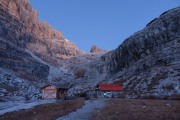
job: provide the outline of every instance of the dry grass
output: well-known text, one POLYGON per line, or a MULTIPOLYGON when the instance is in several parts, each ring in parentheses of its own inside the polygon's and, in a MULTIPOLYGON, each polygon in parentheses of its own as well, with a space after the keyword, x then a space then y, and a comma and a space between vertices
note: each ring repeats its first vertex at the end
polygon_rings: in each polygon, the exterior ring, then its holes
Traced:
POLYGON ((15 112, 7 113, 2 116, 0 116, 0 120, 54 120, 59 117, 63 116, 72 112, 84 105, 84 99, 77 99, 73 100, 70 100, 62 102, 56 103, 51 103, 43 105, 40 105, 30 109, 26 110, 21 110, 17 112, 15 112))
POLYGON ((111 99, 113 100, 109 100, 104 108, 97 112, 91 119, 94 120, 180 120, 180 101, 159 100, 131 100, 111 99))
POLYGON ((75 79, 79 78, 83 78, 85 76, 86 70, 84 69, 81 69, 77 70, 74 74, 74 76, 77 78, 75 79))
POLYGON ((5 83, 0 83, 1 88, 2 88, 6 89, 9 93, 13 93, 14 91, 18 91, 20 89, 16 86, 10 86, 5 83))

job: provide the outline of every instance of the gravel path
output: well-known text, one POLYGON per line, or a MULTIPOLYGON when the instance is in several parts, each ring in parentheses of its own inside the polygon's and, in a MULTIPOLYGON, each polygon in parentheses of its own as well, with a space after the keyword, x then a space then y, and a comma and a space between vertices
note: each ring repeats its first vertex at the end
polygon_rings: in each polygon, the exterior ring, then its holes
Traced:
POLYGON ((90 100, 86 101, 84 106, 76 111, 71 113, 68 115, 58 118, 57 120, 89 120, 89 119, 93 113, 97 111, 97 109, 102 108, 105 104, 105 99, 99 99, 97 100, 90 100))

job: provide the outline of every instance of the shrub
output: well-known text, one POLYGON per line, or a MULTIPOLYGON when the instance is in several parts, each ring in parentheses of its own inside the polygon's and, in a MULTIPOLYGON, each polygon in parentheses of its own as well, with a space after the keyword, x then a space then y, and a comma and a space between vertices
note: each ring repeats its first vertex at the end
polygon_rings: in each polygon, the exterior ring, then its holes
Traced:
POLYGON ((75 78, 81 78, 85 77, 85 74, 86 70, 84 69, 81 69, 77 70, 74 74, 75 78))

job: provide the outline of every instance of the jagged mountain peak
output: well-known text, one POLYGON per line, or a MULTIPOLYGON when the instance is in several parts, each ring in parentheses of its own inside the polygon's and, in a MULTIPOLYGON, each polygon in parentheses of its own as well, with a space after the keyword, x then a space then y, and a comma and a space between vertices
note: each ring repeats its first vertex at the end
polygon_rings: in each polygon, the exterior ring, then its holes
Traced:
POLYGON ((90 52, 94 53, 103 52, 107 52, 107 50, 104 50, 100 48, 96 45, 92 45, 91 50, 90 48, 90 52))

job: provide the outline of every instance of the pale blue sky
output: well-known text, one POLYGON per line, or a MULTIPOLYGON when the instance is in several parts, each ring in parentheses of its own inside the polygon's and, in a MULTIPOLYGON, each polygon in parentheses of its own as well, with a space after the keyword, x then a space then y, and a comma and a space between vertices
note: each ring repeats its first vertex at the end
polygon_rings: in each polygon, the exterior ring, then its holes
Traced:
POLYGON ((103 49, 110 50, 117 48, 126 38, 145 27, 148 22, 157 17, 162 13, 166 11, 175 7, 180 6, 180 0, 30 0, 34 8, 39 11, 39 20, 43 20, 50 24, 54 28, 62 32, 64 37, 75 43, 81 50, 89 51, 90 47, 94 44, 98 46, 103 49))

